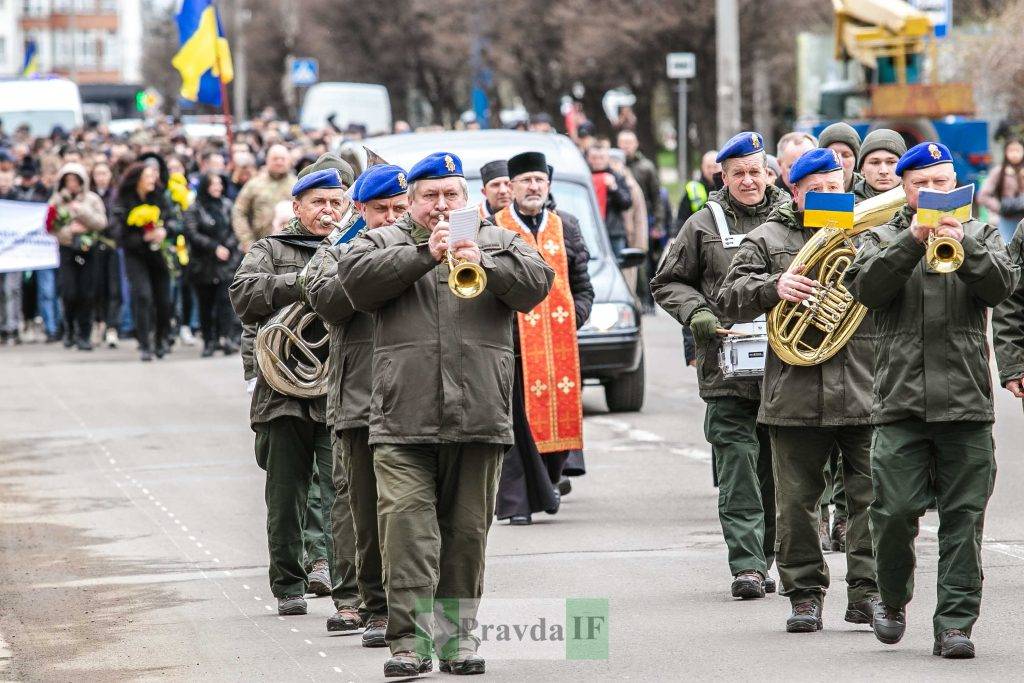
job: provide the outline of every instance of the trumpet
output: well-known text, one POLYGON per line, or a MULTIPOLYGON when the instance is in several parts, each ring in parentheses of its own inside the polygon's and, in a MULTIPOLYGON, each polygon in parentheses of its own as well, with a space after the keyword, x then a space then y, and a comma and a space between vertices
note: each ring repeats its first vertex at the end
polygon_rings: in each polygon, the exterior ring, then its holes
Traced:
POLYGON ((464 260, 456 260, 449 248, 446 255, 450 271, 448 281, 449 287, 455 296, 460 298, 469 299, 477 297, 486 289, 487 281, 487 274, 480 265, 464 260))
POLYGON ((950 237, 940 237, 936 235, 933 229, 929 234, 925 256, 927 265, 930 269, 938 273, 946 274, 954 272, 964 263, 964 252, 961 243, 950 237))

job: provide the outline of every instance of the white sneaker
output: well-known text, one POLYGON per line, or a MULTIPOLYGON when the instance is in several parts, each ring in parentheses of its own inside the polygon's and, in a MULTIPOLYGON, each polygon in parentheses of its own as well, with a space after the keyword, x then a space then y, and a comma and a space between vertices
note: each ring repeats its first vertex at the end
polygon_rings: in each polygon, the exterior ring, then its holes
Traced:
POLYGON ((197 341, 189 326, 183 325, 180 329, 179 336, 183 344, 190 347, 196 345, 197 341))
POLYGON ((116 330, 112 328, 108 328, 105 333, 104 340, 105 344, 112 349, 117 349, 119 340, 118 338, 118 334, 116 330))

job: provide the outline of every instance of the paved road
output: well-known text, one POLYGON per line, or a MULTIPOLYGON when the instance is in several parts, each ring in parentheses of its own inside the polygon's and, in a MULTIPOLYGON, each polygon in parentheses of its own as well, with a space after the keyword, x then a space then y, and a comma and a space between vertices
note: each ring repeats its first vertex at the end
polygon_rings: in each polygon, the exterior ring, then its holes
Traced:
MULTIPOLYGON (((199 360, 197 349, 180 350, 162 362, 143 365, 130 349, 69 352, 51 345, 0 349, 0 661, 9 679, 380 680, 384 653, 359 647, 358 638, 327 634, 328 599, 312 600, 308 617, 278 618, 268 589, 261 472, 255 465, 238 357, 199 360), (14 658, 6 660, 5 640, 14 658)), ((1022 408, 1000 391, 997 434, 1001 468, 987 523, 985 610, 975 632, 980 658, 967 664, 943 661, 930 655, 936 552, 934 516, 926 519, 920 542, 919 597, 910 605, 908 634, 898 647, 884 649, 865 628, 844 624, 843 557, 828 555, 836 585, 825 603, 825 632, 805 636, 784 633, 787 603, 778 596, 742 604, 729 598, 727 571, 693 371, 682 367, 679 330, 667 317, 647 318, 648 406, 639 414, 609 415, 599 389, 585 393, 588 475, 578 480, 557 517, 541 516, 532 527, 495 526, 490 540, 486 596, 523 607, 527 598, 597 597, 610 600, 610 655, 606 661, 488 658, 490 680, 746 678, 894 678, 932 680, 970 675, 989 680, 1020 677, 1022 603, 1019 588, 1024 556, 1024 526, 1018 517, 1024 473, 1019 444, 1024 441, 1022 408)), ((517 656, 543 656, 541 649, 522 647, 517 656)))

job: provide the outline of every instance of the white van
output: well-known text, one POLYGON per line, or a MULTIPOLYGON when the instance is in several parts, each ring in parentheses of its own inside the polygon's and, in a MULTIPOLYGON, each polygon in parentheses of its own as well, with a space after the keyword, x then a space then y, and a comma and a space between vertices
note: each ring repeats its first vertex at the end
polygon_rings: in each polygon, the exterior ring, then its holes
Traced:
POLYGON ((48 136, 56 125, 67 131, 83 126, 82 104, 78 86, 70 80, 55 78, 43 79, 0 80, 0 118, 7 133, 13 133, 20 125, 27 124, 33 136, 48 136))
POLYGON ((342 129, 351 124, 359 124, 366 127, 368 135, 378 135, 390 133, 392 128, 392 116, 388 91, 384 85, 344 82, 323 82, 311 86, 305 94, 300 117, 300 125, 307 130, 324 128, 329 125, 326 119, 334 113, 334 124, 342 129))

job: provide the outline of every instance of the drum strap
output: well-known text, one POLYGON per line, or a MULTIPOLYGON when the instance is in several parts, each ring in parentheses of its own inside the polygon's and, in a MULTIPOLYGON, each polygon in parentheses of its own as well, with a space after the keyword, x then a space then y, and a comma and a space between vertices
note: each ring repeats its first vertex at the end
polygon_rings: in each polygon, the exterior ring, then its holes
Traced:
POLYGON ((711 211, 719 234, 726 249, 732 249, 738 247, 743 239, 743 235, 731 235, 728 226, 727 220, 722 206, 716 201, 710 200, 705 204, 711 211))

